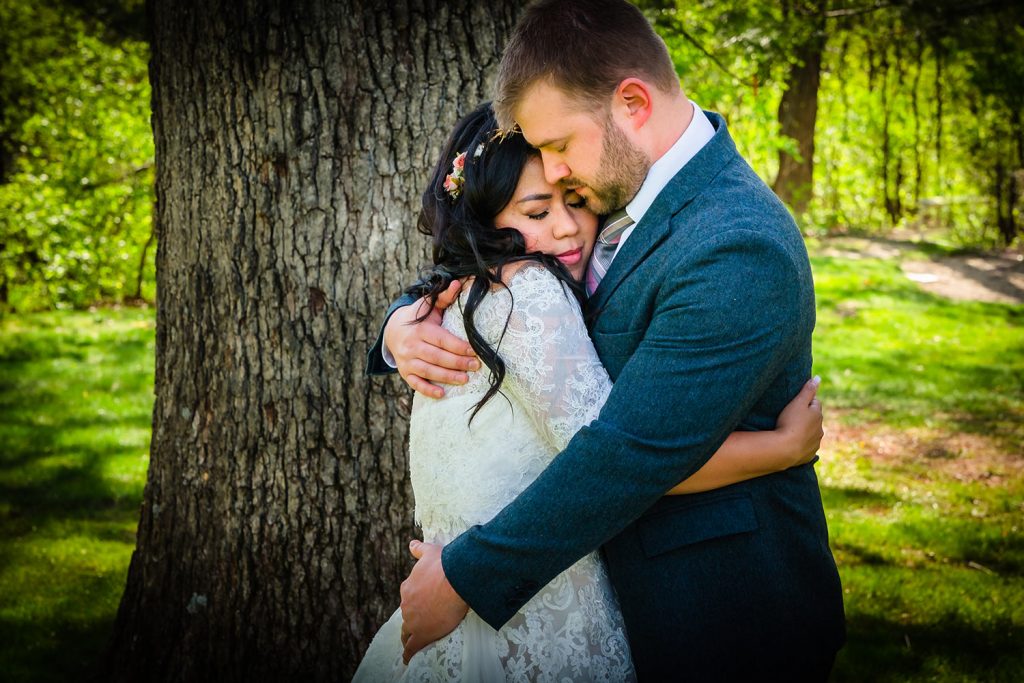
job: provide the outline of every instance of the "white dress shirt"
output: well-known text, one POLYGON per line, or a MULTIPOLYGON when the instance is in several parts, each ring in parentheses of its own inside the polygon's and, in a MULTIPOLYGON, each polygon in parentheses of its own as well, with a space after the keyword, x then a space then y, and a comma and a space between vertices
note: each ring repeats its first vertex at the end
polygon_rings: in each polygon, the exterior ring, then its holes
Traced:
POLYGON ((634 198, 626 205, 625 211, 635 223, 624 231, 618 243, 613 260, 644 215, 667 184, 714 136, 715 130, 710 121, 699 106, 691 100, 690 103, 693 108, 693 117, 690 123, 670 149, 652 165, 643 183, 634 198))

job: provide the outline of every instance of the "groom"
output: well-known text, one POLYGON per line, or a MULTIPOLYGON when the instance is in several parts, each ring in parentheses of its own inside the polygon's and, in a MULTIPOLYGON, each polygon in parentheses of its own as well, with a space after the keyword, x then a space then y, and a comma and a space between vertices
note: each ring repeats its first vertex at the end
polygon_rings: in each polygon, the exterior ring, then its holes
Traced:
MULTIPOLYGON (((589 270, 591 337, 615 385, 598 419, 580 431, 528 489, 487 524, 470 529, 443 548, 412 542, 419 561, 401 589, 406 658, 454 628, 470 608, 497 630, 549 580, 587 553, 601 546, 620 602, 638 674, 642 680, 824 681, 845 638, 842 594, 812 463, 698 495, 663 497, 664 492, 699 469, 733 430, 773 429, 777 415, 810 374, 815 307, 812 279, 804 244, 789 213, 738 154, 721 117, 696 107, 682 92, 665 46, 638 10, 622 0, 542 0, 527 8, 500 63, 494 108, 503 127, 517 126, 541 154, 547 180, 575 188, 596 212, 611 214, 589 270)), ((392 306, 383 337, 404 377, 420 391, 440 391, 427 382, 449 380, 470 367, 465 344, 439 329, 437 315, 418 325, 405 325, 417 312, 408 297, 392 306)), ((380 341, 370 354, 370 371, 384 371, 380 341)))

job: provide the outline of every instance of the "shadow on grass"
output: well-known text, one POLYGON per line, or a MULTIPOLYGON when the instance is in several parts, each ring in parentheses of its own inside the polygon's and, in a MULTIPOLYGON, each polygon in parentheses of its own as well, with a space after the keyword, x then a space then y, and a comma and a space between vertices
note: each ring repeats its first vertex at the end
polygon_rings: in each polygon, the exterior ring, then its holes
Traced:
MULTIPOLYGON (((945 258, 941 256, 931 255, 932 260, 958 272, 962 276, 975 282, 988 289, 992 290, 1019 301, 1024 297, 1024 288, 1017 286, 1008 276, 1000 277, 993 277, 992 270, 980 268, 965 261, 945 258)), ((1019 269, 1018 264, 1014 264, 1012 268, 1019 269)), ((1004 263, 1011 263, 1010 259, 1005 259, 1004 263)), ((1004 266, 1004 270, 1011 269, 1004 266)))
MULTIPOLYGON (((994 359, 987 361, 949 360, 941 351, 916 349, 889 350, 885 354, 849 356, 825 353, 819 356, 816 370, 826 378, 850 373, 853 380, 842 385, 831 384, 825 396, 837 407, 895 424, 934 422, 943 424, 947 433, 965 433, 981 435, 993 440, 1001 450, 1011 453, 1021 452, 1024 448, 1024 378, 1016 369, 994 359)), ((1024 357, 1024 344, 1011 346, 1006 356, 1014 359, 1024 357)))
POLYGON ((1024 537, 1020 534, 1001 534, 998 527, 988 525, 976 519, 973 523, 965 521, 953 524, 943 524, 901 523, 895 526, 897 533, 915 547, 933 551, 946 560, 980 572, 1007 577, 1024 575, 1024 537))
POLYGON ((150 426, 149 414, 83 416, 73 411, 81 409, 67 404, 63 398, 37 395, 30 399, 38 409, 54 418, 43 427, 26 417, 3 417, 3 433, 0 437, 0 500, 12 503, 15 514, 22 513, 37 517, 64 516, 71 512, 86 512, 91 509, 108 507, 123 498, 123 492, 113 487, 102 471, 103 463, 109 459, 138 452, 138 446, 106 441, 91 441, 86 438, 69 443, 57 438, 72 431, 100 427, 111 429, 121 427, 148 430, 150 426), (59 465, 44 468, 37 463, 55 455, 65 456, 59 465))
POLYGON ((935 624, 906 624, 873 616, 853 615, 848 618, 848 642, 838 656, 831 680, 835 683, 890 682, 933 679, 939 677, 944 680, 983 681, 1016 683, 1024 670, 1024 650, 1021 646, 1023 633, 1011 623, 999 620, 982 628, 975 627, 949 616, 935 624))
POLYGON ((843 508, 867 508, 888 509, 901 500, 891 493, 859 488, 845 487, 838 487, 821 485, 820 488, 824 507, 829 510, 837 510, 843 508))
POLYGON ((145 458, 144 434, 150 432, 152 403, 152 329, 124 329, 124 321, 117 318, 108 330, 100 320, 77 328, 73 314, 31 328, 37 319, 26 317, 13 322, 0 336, 0 587, 0 679, 7 681, 84 681, 96 655, 107 641, 124 584, 125 558, 132 549, 145 475, 138 458, 145 458))
POLYGON ((878 567, 883 565, 896 566, 890 559, 881 554, 862 546, 836 541, 831 544, 838 557, 842 558, 844 566, 854 564, 860 564, 878 567))
MULTIPOLYGON (((113 611, 86 615, 79 614, 72 618, 62 616, 69 611, 79 611, 86 600, 68 598, 55 606, 53 619, 41 619, 34 615, 27 617, 0 616, 0 640, 9 654, 4 658, 5 668, 3 680, 13 683, 63 683, 89 680, 95 672, 97 657, 110 638, 116 613, 116 605, 113 611)), ((84 577, 75 581, 81 584, 76 590, 76 595, 89 595, 105 588, 101 577, 84 577)))

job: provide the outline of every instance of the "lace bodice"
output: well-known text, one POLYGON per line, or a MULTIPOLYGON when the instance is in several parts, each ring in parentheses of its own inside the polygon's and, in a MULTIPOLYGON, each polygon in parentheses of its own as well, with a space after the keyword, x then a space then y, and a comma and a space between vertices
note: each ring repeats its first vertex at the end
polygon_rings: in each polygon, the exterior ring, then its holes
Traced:
MULTIPOLYGON (((510 277, 507 289, 495 289, 481 301, 474 315, 475 327, 504 360, 507 370, 500 394, 490 398, 470 424, 466 424, 473 409, 489 388, 487 367, 472 373, 466 385, 447 388, 446 397, 438 400, 416 394, 410 428, 410 469, 416 501, 416 517, 428 541, 446 542, 474 524, 485 523, 528 486, 581 427, 595 419, 612 386, 588 335, 578 302, 553 274, 537 264, 526 264, 510 277)), ((443 326, 457 336, 466 339, 462 310, 469 288, 465 289, 457 305, 445 312, 443 326)))
MULTIPOLYGON (((469 425, 470 412, 489 388, 487 369, 471 373, 468 384, 449 388, 443 400, 415 396, 410 428, 410 469, 416 504, 416 517, 427 541, 444 544, 474 524, 487 522, 532 482, 579 429, 596 417, 612 386, 589 339, 577 301, 548 270, 529 263, 509 278, 508 289, 494 290, 481 301, 474 318, 477 329, 507 364, 502 393, 488 401, 469 425)), ((376 635, 354 679, 356 683, 401 682, 431 682, 492 683, 496 681, 636 681, 620 612, 604 567, 596 553, 588 554, 545 586, 496 632, 471 611, 455 630, 415 655, 407 668, 402 662, 401 613, 397 610, 376 635)), ((461 308, 455 305, 445 314, 443 326, 465 340, 461 308)))

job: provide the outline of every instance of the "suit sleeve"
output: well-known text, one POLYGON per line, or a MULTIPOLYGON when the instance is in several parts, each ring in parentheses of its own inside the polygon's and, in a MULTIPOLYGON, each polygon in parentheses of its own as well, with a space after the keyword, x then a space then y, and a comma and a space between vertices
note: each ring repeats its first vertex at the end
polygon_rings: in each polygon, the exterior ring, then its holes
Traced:
POLYGON ((779 243, 753 230, 732 230, 710 239, 686 255, 687 264, 661 283, 655 310, 641 341, 619 375, 597 420, 580 430, 551 464, 528 488, 487 524, 473 527, 447 545, 442 552, 443 569, 453 587, 485 621, 497 629, 558 573, 620 532, 676 484, 694 473, 709 459, 783 367, 801 327, 801 282, 790 256, 779 243))

